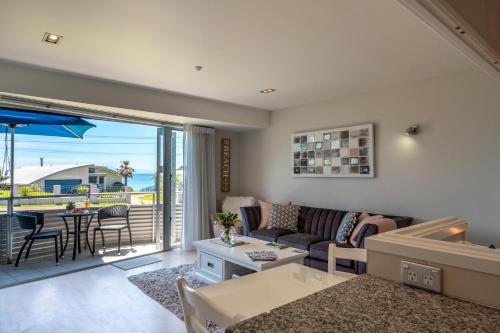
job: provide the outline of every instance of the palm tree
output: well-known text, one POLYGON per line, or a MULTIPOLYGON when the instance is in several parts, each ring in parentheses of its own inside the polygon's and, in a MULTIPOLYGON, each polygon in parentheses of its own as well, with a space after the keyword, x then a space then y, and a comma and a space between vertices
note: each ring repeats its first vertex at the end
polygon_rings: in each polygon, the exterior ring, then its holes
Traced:
POLYGON ((125 186, 127 186, 127 182, 128 178, 133 178, 133 173, 135 172, 134 168, 133 168, 129 166, 129 161, 127 160, 123 160, 125 161, 122 161, 120 166, 119 169, 117 169, 118 174, 125 179, 125 186))
POLYGON ((4 180, 8 179, 7 175, 4 176, 3 171, 4 170, 0 169, 0 182, 4 181, 4 180))

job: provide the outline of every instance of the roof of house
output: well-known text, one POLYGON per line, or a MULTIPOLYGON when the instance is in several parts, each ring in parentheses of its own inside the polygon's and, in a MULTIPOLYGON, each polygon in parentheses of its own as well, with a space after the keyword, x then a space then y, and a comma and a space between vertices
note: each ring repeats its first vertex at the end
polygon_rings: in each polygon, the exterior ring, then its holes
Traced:
MULTIPOLYGON (((53 174, 63 171, 68 170, 75 168, 82 167, 88 167, 93 165, 56 165, 36 166, 22 167, 14 170, 14 180, 15 184, 24 185, 30 184, 41 179, 53 174)), ((9 179, 2 181, 7 184, 11 182, 9 179)))

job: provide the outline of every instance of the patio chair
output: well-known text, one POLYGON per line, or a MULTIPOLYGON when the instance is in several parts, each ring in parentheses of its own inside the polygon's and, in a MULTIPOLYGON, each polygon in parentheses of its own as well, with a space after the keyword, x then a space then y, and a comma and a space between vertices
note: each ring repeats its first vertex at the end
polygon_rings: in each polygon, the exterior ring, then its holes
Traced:
POLYGON ((44 214, 36 212, 24 212, 22 213, 16 213, 15 216, 18 222, 21 229, 33 230, 32 232, 24 237, 25 241, 21 248, 16 260, 15 267, 18 267, 20 259, 25 248, 28 243, 29 243, 25 258, 26 259, 28 258, 33 242, 38 239, 47 239, 54 238, 56 259, 56 265, 59 261, 59 253, 57 239, 59 237, 61 252, 63 248, 62 241, 62 230, 42 231, 44 224, 44 214), (37 231, 37 225, 39 226, 37 231))
POLYGON ((103 248, 106 249, 104 231, 118 231, 118 254, 120 254, 121 248, 121 232, 124 228, 128 229, 131 249, 132 249, 132 237, 130 224, 129 220, 129 216, 130 206, 126 205, 114 205, 99 209, 98 212, 97 219, 98 227, 95 227, 93 233, 93 256, 95 253, 95 247, 96 233, 98 230, 101 234, 103 248), (118 218, 126 219, 125 220, 126 223, 103 225, 101 221, 108 219, 116 219, 118 218))

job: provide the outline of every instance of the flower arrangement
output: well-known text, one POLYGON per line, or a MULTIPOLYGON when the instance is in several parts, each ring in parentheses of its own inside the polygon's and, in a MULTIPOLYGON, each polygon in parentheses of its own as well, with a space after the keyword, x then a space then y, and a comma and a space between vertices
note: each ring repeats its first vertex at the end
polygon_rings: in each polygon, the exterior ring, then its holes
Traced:
POLYGON ((232 229, 236 224, 236 223, 240 221, 238 215, 239 214, 228 212, 221 212, 223 213, 218 213, 214 222, 215 224, 220 226, 223 230, 221 237, 222 240, 227 243, 231 243, 232 239, 232 229))
POLYGON ((76 208, 75 203, 70 201, 71 202, 68 202, 66 206, 66 210, 69 212, 71 212, 76 208))

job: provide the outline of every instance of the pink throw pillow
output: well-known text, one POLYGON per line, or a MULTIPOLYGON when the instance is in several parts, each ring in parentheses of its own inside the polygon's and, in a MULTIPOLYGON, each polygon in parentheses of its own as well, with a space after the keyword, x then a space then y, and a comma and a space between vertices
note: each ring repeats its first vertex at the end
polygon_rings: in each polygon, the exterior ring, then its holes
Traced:
POLYGON ((258 200, 261 210, 261 220, 258 229, 266 229, 269 222, 269 219, 272 207, 272 203, 264 201, 258 200))
POLYGON ((382 215, 378 215, 370 216, 368 213, 364 212, 360 215, 360 219, 358 219, 358 222, 351 235, 349 241, 352 246, 357 247, 357 244, 358 240, 357 240, 359 233, 364 225, 367 224, 373 223, 375 221, 380 220, 384 218, 382 215))
POLYGON ((358 224, 364 220, 366 218, 370 217, 369 213, 365 211, 361 213, 358 217, 358 224))

